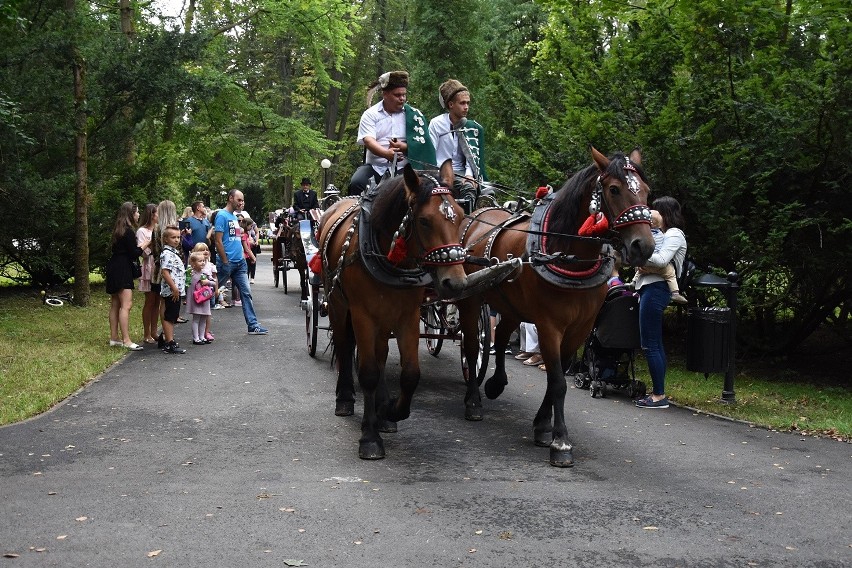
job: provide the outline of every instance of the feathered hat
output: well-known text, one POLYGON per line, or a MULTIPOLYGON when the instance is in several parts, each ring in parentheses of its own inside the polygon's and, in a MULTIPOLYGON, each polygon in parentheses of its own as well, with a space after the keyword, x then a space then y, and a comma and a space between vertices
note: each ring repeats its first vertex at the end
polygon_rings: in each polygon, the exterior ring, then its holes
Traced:
POLYGON ((366 104, 368 107, 372 105, 372 101, 376 92, 380 89, 384 91, 396 89, 402 87, 408 87, 409 81, 409 74, 405 71, 391 71, 383 74, 375 81, 369 85, 366 98, 366 104))

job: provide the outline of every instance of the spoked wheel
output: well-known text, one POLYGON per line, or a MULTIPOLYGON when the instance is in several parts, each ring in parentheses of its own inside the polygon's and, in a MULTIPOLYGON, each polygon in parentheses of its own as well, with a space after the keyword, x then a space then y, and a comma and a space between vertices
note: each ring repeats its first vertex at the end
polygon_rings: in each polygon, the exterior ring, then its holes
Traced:
POLYGON ((311 357, 315 357, 317 342, 317 332, 319 313, 319 299, 318 301, 319 292, 318 287, 312 286, 308 286, 308 298, 302 302, 305 312, 307 348, 311 357))
POLYGON ((281 277, 283 285, 284 293, 288 294, 287 272, 289 268, 289 264, 290 260, 286 259, 282 259, 281 264, 281 277))
POLYGON ((310 295, 312 300, 311 304, 313 314, 310 334, 309 353, 311 357, 315 356, 317 348, 318 336, 318 330, 319 320, 321 316, 321 311, 322 295, 318 287, 310 286, 311 291, 310 295))
POLYGON ((443 343, 443 337, 427 337, 430 335, 445 335, 445 330, 443 327, 440 310, 446 309, 444 305, 440 303, 433 303, 421 307, 421 333, 425 336, 425 342, 428 352, 433 356, 437 357, 441 350, 443 343))
POLYGON ((464 341, 462 343, 462 367, 465 380, 469 380, 474 377, 481 386, 487 372, 490 353, 491 340, 490 337, 490 316, 488 306, 484 303, 481 308, 480 315, 478 320, 477 341, 479 346, 477 359, 470 365, 467 361, 463 351, 464 341))

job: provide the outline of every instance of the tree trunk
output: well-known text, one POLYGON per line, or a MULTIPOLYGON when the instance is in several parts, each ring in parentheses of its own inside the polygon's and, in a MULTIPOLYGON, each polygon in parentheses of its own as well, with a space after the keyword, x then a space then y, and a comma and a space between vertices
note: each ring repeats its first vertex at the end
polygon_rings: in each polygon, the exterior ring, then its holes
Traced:
MULTIPOLYGON (((278 110, 278 115, 287 118, 293 117, 293 109, 292 90, 294 71, 293 59, 294 60, 292 47, 286 39, 276 41, 278 51, 277 66, 280 88, 281 99, 278 110)), ((285 209, 292 203, 293 177, 286 174, 282 180, 281 193, 282 203, 285 209)), ((281 148, 282 154, 279 161, 286 164, 288 159, 288 152, 286 148, 281 148)))
MULTIPOLYGON (((69 55, 72 63, 73 79, 75 150, 74 158, 75 166, 75 217, 76 221, 74 234, 75 246, 73 295, 77 305, 86 306, 90 303, 88 211, 89 201, 87 179, 87 130, 86 95, 86 64, 72 37, 69 47, 69 55)), ((76 0, 66 0, 65 7, 69 17, 74 18, 76 10, 76 0)))

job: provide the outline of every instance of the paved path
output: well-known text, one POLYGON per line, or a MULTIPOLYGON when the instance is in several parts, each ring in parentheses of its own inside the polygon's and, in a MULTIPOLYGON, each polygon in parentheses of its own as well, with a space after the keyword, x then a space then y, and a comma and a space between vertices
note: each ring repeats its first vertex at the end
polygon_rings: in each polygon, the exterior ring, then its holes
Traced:
MULTIPOLYGON (((677 408, 639 411, 622 397, 592 400, 586 391, 568 390, 568 420, 578 462, 572 470, 549 467, 547 450, 532 446, 531 421, 543 391, 543 373, 510 362, 510 385, 498 401, 486 401, 484 422, 465 422, 456 351, 446 344, 440 358, 422 357, 423 376, 411 418, 385 438, 388 458, 373 463, 357 459, 359 417, 339 418, 333 415, 334 387, 328 352, 309 359, 304 346, 304 316, 298 307, 296 273, 290 271, 291 294, 272 288, 268 254, 264 254, 254 291, 260 321, 271 330, 269 336, 248 336, 240 309, 214 311, 214 345, 192 347, 187 326, 178 326, 178 339, 190 350, 185 356, 169 356, 154 350, 131 354, 61 406, 34 420, 0 429, 0 553, 19 555, 0 559, 0 566, 121 566, 242 567, 291 565, 367 567, 452 566, 478 567, 601 566, 763 566, 828 567, 852 566, 852 445, 747 427, 677 408)), ((393 377, 399 366, 393 357, 388 368, 393 377)))

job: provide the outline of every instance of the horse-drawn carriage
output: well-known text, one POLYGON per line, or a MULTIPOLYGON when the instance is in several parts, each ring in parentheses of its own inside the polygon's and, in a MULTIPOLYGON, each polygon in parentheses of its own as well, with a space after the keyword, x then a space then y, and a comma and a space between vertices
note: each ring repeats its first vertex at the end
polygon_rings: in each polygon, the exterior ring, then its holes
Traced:
POLYGON ((487 205, 466 216, 451 194, 453 175, 448 162, 439 174, 405 168, 404 175, 381 182, 368 196, 336 203, 327 210, 318 228, 313 272, 321 275, 313 289, 308 347, 315 353, 319 317, 327 312, 338 368, 336 415, 351 415, 354 411, 354 372, 356 343, 358 374, 364 401, 359 457, 380 460, 385 454, 380 432, 395 431, 395 422, 407 418, 420 374, 417 346, 422 338, 430 351, 437 354, 446 338, 461 339, 464 361, 475 362, 466 380, 465 417, 470 420, 482 420, 482 404, 479 388, 487 363, 490 334, 486 304, 493 306, 502 316, 494 341, 496 366, 493 376, 484 384, 487 397, 497 398, 508 381, 505 369, 505 351, 510 334, 522 320, 536 324, 547 373, 547 390, 534 421, 535 444, 550 447, 550 464, 564 468, 573 465, 572 446, 568 440, 563 407, 567 385, 563 371, 590 331, 603 300, 616 253, 629 264, 643 264, 653 251, 647 196, 650 191, 638 166, 639 157, 619 154, 609 158, 592 149, 593 164, 572 177, 558 190, 536 200, 532 214, 487 205), (395 338, 400 354, 399 397, 391 398, 384 379, 389 339, 395 338))
POLYGON ((305 215, 300 215, 292 209, 276 211, 278 230, 273 236, 273 248, 272 259, 273 281, 276 288, 282 283, 286 295, 288 291, 287 272, 291 269, 296 269, 299 273, 303 302, 306 298, 307 291, 307 263, 303 235, 304 230, 303 221, 309 222, 311 231, 315 231, 324 210, 340 199, 340 193, 335 186, 330 184, 325 190, 320 204, 322 208, 309 210, 305 215))

